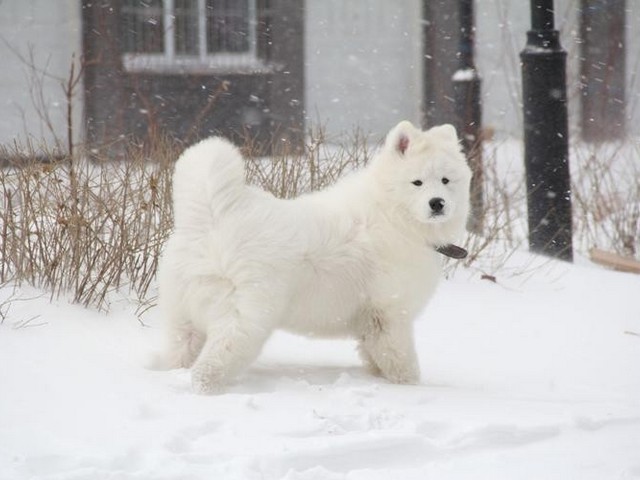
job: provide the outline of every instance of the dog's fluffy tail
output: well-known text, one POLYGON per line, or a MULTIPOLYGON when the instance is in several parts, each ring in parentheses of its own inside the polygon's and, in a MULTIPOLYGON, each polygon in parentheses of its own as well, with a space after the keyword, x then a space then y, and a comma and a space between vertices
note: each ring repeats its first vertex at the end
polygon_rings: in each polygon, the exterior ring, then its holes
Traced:
POLYGON ((173 182, 174 225, 176 229, 187 229, 193 232, 201 231, 209 226, 235 203, 245 189, 245 178, 242 154, 233 144, 223 138, 211 137, 196 144, 184 151, 176 163, 173 182))

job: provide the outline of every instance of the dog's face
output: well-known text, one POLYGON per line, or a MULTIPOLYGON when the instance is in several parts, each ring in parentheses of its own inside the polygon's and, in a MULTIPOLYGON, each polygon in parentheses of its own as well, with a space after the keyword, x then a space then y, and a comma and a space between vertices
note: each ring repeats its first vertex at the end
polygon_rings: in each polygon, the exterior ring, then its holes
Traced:
POLYGON ((450 125, 434 127, 424 132, 405 121, 397 125, 388 135, 383 148, 384 178, 385 189, 393 197, 394 203, 418 223, 446 228, 447 223, 456 224, 454 230, 460 229, 466 221, 469 209, 469 187, 471 172, 462 153, 454 127, 450 125))

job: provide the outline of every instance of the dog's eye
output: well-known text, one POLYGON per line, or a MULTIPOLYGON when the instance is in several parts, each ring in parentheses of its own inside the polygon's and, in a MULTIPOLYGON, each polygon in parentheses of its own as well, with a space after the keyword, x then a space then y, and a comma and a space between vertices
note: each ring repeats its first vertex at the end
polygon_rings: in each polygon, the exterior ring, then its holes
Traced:
POLYGON ((442 184, 444 184, 444 185, 448 184, 450 180, 448 178, 444 177, 441 180, 442 184))
POLYGON ((413 180, 415 181, 411 182, 411 183, 416 186, 420 186, 424 183, 420 180, 413 180))

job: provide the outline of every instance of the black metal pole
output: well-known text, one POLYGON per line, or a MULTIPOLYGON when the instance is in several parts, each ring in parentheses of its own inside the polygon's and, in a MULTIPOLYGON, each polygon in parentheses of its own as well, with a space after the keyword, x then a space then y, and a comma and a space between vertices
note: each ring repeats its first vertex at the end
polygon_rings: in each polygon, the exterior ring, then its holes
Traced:
POLYGON ((458 69, 453 76, 453 81, 455 97, 456 126, 462 141, 462 145, 473 173, 471 184, 471 214, 468 226, 470 230, 478 233, 482 230, 483 220, 483 183, 482 160, 481 115, 481 81, 474 62, 474 25, 473 0, 458 0, 460 31, 458 54, 458 69))
POLYGON ((526 173, 529 235, 530 250, 568 261, 573 260, 572 241, 571 193, 568 154, 568 132, 566 82, 566 53, 560 45, 559 32, 554 29, 554 15, 553 0, 530 0, 532 28, 527 33, 527 45, 521 54, 523 87, 525 161, 526 173))

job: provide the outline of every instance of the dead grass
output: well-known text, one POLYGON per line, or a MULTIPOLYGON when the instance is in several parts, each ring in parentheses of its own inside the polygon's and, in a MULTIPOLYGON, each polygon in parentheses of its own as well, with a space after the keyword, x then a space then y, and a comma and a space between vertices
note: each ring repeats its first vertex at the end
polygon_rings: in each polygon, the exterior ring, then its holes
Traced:
MULTIPOLYGON (((152 143, 153 149, 132 142, 120 161, 91 155, 91 160, 76 148, 76 155, 60 157, 29 146, 4 148, 0 153, 5 162, 0 174, 0 283, 29 284, 50 292, 52 297, 69 296, 74 302, 107 311, 112 292, 125 293, 139 303, 139 314, 153 305, 155 297, 154 280, 160 252, 172 226, 171 181, 173 165, 183 147, 165 138, 152 143)), ((362 166, 369 158, 367 143, 359 132, 343 147, 328 144, 322 131, 313 131, 302 155, 297 155, 285 144, 268 157, 260 157, 249 141, 244 148, 247 158, 247 179, 280 197, 288 198, 329 185, 346 171, 362 166)))
MULTIPOLYGON (((151 149, 131 142, 123 160, 114 161, 107 158, 88 158, 77 147, 74 157, 37 154, 32 146, 3 148, 0 157, 9 160, 0 171, 0 284, 29 284, 50 292, 53 298, 62 295, 82 305, 108 311, 113 292, 124 293, 138 303, 140 313, 151 307, 155 300, 155 273, 161 249, 172 225, 171 180, 173 164, 183 147, 166 139, 159 139, 151 149)), ((594 246, 636 257, 640 248, 640 186, 637 162, 627 161, 638 156, 638 148, 626 146, 583 149, 576 155, 579 168, 574 167, 574 248, 583 252, 594 246)), ((526 248, 526 194, 521 170, 508 171, 504 164, 505 147, 491 142, 485 149, 485 213, 483 234, 469 234, 464 244, 470 255, 464 262, 448 260, 446 270, 450 275, 456 268, 467 267, 490 278, 504 274, 505 265, 514 253, 526 248)), ((294 152, 284 144, 268 157, 260 157, 251 142, 246 142, 247 180, 285 199, 325 187, 347 172, 363 167, 371 156, 370 142, 361 132, 356 132, 341 145, 329 141, 321 129, 309 132, 307 145, 302 152, 294 152)), ((518 151, 506 154, 514 156, 518 165, 518 151)))
POLYGON ((574 215, 575 230, 579 233, 574 238, 579 248, 585 250, 595 247, 630 257, 640 258, 640 162, 640 145, 629 141, 584 146, 575 150, 575 166, 572 172, 574 215))
POLYGON ((138 298, 146 298, 156 269, 159 254, 171 224, 170 187, 170 166, 176 152, 168 142, 163 142, 151 153, 136 147, 131 147, 124 162, 92 162, 75 157, 55 158, 43 164, 33 152, 4 151, 5 158, 13 158, 12 165, 3 168, 0 177, 0 236, 2 243, 0 250, 0 282, 24 282, 51 292, 52 296, 69 293, 74 302, 107 310, 110 292, 124 289, 138 298))
MULTIPOLYGON (((573 249, 577 256, 588 257, 589 250, 595 247, 631 258, 640 259, 640 166, 640 145, 629 139, 605 144, 590 144, 578 143, 571 146, 570 155, 572 183, 573 231, 573 249)), ((448 260, 446 272, 450 273, 463 266, 488 277, 520 275, 529 269, 537 269, 540 265, 538 259, 531 261, 531 265, 524 265, 521 272, 508 271, 506 267, 510 258, 517 252, 528 248, 527 216, 522 144, 511 140, 511 145, 492 142, 485 145, 484 156, 485 194, 485 218, 484 229, 480 235, 469 233, 465 242, 469 255, 463 262, 448 260)))
POLYGON ((247 179, 249 183, 260 187, 280 198, 292 198, 306 192, 322 189, 331 184, 347 172, 359 169, 369 161, 371 154, 369 142, 362 132, 356 131, 348 138, 337 144, 330 141, 325 137, 324 129, 310 129, 304 150, 299 154, 291 150, 286 144, 275 148, 273 155, 266 157, 260 156, 257 150, 249 146, 244 149, 247 159, 247 179))

